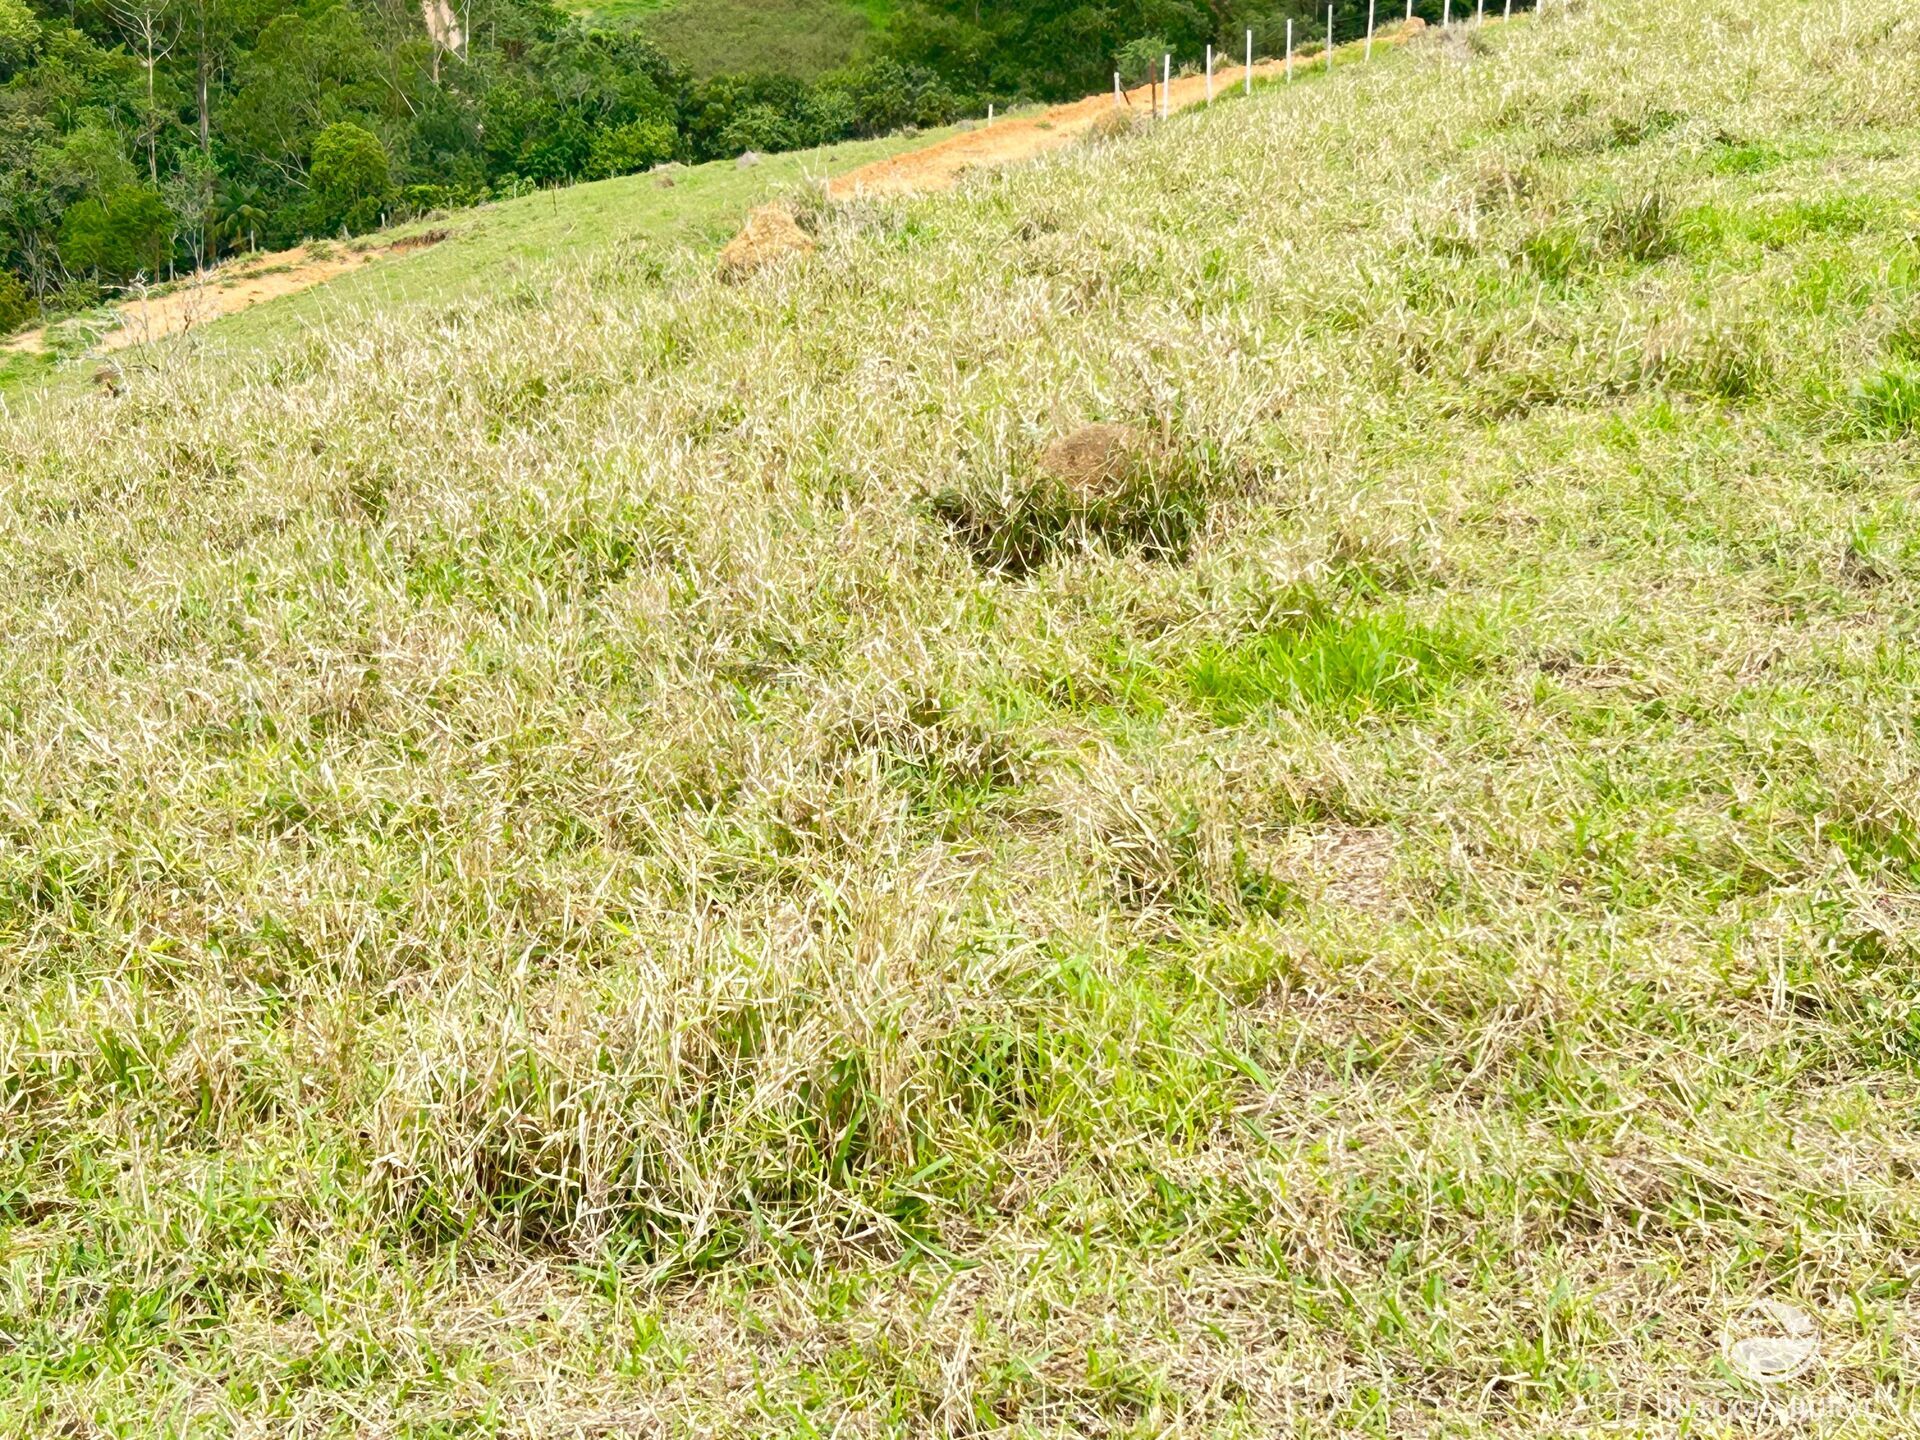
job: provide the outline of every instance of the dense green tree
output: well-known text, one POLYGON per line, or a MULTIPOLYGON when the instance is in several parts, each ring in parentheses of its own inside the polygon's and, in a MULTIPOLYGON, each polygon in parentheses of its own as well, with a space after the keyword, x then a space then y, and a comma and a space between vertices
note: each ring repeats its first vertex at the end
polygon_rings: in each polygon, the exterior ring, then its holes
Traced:
POLYGON ((69 270, 113 282, 125 282, 142 276, 150 280, 162 279, 172 247, 175 218, 157 191, 141 184, 124 188, 106 199, 88 198, 67 209, 62 220, 59 244, 60 258, 69 270))
POLYGON ((293 180, 305 173, 314 139, 330 125, 347 120, 368 127, 378 124, 389 95, 382 78, 380 58, 358 15, 344 5, 332 4, 310 17, 294 10, 277 16, 264 28, 238 68, 234 96, 220 120, 220 135, 244 168, 293 180))
MULTIPOLYGON (((565 29, 552 38, 528 43, 513 74, 490 87, 481 124, 490 172, 550 183, 581 177, 595 164, 597 134, 650 120, 673 127, 678 118, 681 79, 657 49, 638 37, 565 29)), ((612 152, 602 148, 603 161, 612 152)))
POLYGON ((121 138, 114 131, 111 115, 99 110, 83 111, 76 126, 45 146, 38 157, 40 173, 56 195, 71 200, 102 198, 135 184, 135 167, 126 155, 121 138))
POLYGON ((212 225, 219 196, 220 175, 213 159, 198 150, 190 150, 180 157, 177 168, 164 180, 162 191, 166 204, 177 220, 180 235, 195 269, 206 263, 213 234, 212 225))
POLYGON ((323 232, 340 229, 357 230, 371 227, 380 217, 391 190, 391 165, 385 148, 377 136, 357 124, 342 121, 328 126, 313 141, 311 154, 310 197, 314 227, 323 232))
POLYGON ((815 90, 813 101, 823 139, 839 138, 841 134, 868 137, 890 133, 912 126, 932 126, 950 123, 962 110, 952 91, 929 68, 908 66, 884 55, 825 78, 815 90))
POLYGON ((0 81, 6 80, 23 68, 31 59, 38 46, 41 34, 41 25, 37 16, 22 0, 0 0, 0 81))
MULTIPOLYGON (((1104 89, 1125 46, 1143 37, 1161 37, 1178 64, 1198 60, 1211 42, 1231 58, 1239 56, 1245 31, 1251 29, 1261 55, 1280 53, 1291 18, 1299 46, 1317 45, 1325 38, 1326 0, 902 0, 888 31, 888 48, 897 58, 931 69, 956 86, 1006 96, 1070 98, 1104 89)), ((1338 36, 1352 39, 1364 33, 1369 0, 1334 0, 1334 22, 1338 36)), ((1415 0, 1415 13, 1438 20, 1445 0, 1415 0)), ((1382 24, 1401 18, 1398 0, 1375 8, 1382 24)), ((1460 0, 1454 12, 1464 16, 1472 0, 1460 0)))
POLYGON ((663 119, 646 119, 600 130, 594 137, 586 173, 589 178, 600 179, 643 171, 673 158, 678 148, 679 138, 675 127, 663 119))
POLYGON ((18 329, 30 319, 34 311, 33 299, 25 283, 13 274, 0 270, 0 336, 18 329))
POLYGON ((811 91, 806 83, 793 77, 765 73, 716 77, 695 88, 689 95, 682 123, 693 158, 701 160, 738 154, 747 149, 772 150, 807 143, 802 121, 811 91))
POLYGON ((1162 75, 1163 63, 1170 54, 1170 42, 1158 35, 1137 37, 1121 46, 1113 57, 1113 66, 1128 86, 1144 82, 1156 86, 1162 75))

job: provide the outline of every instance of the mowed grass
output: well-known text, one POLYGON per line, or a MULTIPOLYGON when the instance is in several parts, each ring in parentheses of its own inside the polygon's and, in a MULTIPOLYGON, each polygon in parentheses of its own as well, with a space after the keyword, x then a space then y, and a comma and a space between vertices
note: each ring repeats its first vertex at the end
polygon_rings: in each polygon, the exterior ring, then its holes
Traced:
POLYGON ((574 12, 603 25, 633 25, 700 79, 722 74, 771 73, 811 78, 852 61, 870 38, 884 28, 892 10, 887 0, 598 0, 581 0, 574 12))
POLYGON ((249 343, 156 350, 115 395, 54 389, 10 396, 0 448, 0 1426, 19 1434, 1152 1436, 1910 1433, 1920 1189, 1920 785, 1915 371, 1920 307, 1920 22, 1892 2, 1622 3, 1445 37, 917 201, 806 208, 815 254, 733 286, 696 250, 614 244, 489 269, 430 299, 348 291, 249 343), (1090 421, 1134 426, 1153 460, 1117 494, 1064 487, 1039 461, 1050 440, 1090 421), (1818 1349, 1805 1375, 1762 1391, 1728 1363, 1767 1298, 1812 1316, 1818 1349))

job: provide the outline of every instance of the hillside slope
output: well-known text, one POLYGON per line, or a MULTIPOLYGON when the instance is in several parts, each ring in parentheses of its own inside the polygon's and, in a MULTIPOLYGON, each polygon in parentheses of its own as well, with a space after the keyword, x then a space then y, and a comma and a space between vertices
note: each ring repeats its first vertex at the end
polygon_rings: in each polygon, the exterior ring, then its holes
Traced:
POLYGON ((257 256, 223 265, 204 285, 190 281, 112 305, 54 327, 0 340, 0 394, 45 382, 55 368, 47 351, 78 352, 59 378, 74 381, 96 371, 88 357, 177 332, 168 323, 185 318, 193 334, 185 344, 114 361, 136 367, 182 362, 181 350, 244 357, 293 337, 316 324, 373 307, 397 322, 415 307, 446 305, 500 290, 527 274, 547 271, 559 256, 574 264, 627 262, 668 252, 707 257, 736 232, 745 213, 758 204, 854 173, 910 150, 940 143, 949 131, 936 130, 767 156, 746 169, 731 160, 563 187, 419 221, 347 242, 320 246, 319 263, 289 264, 300 256, 257 256), (273 294, 263 304, 247 304, 244 291, 256 283, 273 294), (222 315, 223 301, 246 313, 222 315))
POLYGON ((331 307, 259 351, 166 349, 115 393, 10 396, 0 418, 0 1432, 29 1434, 1182 1436, 1571 1434, 1740 1434, 1814 1413, 1848 1435, 1904 1434, 1917 1369, 1911 1259, 1920 1243, 1920 755, 1916 749, 1920 365, 1920 22, 1897 4, 1626 0, 1428 40, 1335 75, 969 180, 947 196, 809 207, 813 254, 731 286, 682 249, 609 246, 430 305, 331 307), (1094 474, 1053 443, 1097 421, 1136 458, 1094 474))
POLYGON ((885 23, 891 7, 885 0, 574 0, 567 8, 602 25, 632 25, 697 77, 762 72, 812 78, 850 62, 885 23))

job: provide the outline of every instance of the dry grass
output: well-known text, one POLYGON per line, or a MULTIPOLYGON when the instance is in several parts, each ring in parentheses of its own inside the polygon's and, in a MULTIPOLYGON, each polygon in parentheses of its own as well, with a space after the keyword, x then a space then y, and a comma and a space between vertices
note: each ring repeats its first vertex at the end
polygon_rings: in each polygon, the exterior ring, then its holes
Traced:
POLYGON ((756 209, 749 214, 740 233, 723 248, 717 260, 717 273, 725 280, 742 280, 784 260, 812 252, 813 242, 788 210, 778 205, 768 205, 756 209))
POLYGON ((1622 0, 1412 50, 918 201, 820 211, 814 253, 728 286, 702 257, 556 268, 497 297, 288 333, 264 366, 149 350, 106 391, 9 400, 0 436, 0 1425, 26 1435, 921 1435, 1646 1434, 1792 1428, 1907 1434, 1920 1206, 1915 424, 1920 23, 1888 0, 1830 11, 1622 0), (1154 437, 1154 458, 1120 512, 1048 493, 1047 445, 1092 422, 1154 437), (1769 1294, 1818 1315, 1818 1367, 1759 1395, 1721 1360, 1724 1328, 1769 1294), (1030 538, 983 555, 972 522, 1030 538))

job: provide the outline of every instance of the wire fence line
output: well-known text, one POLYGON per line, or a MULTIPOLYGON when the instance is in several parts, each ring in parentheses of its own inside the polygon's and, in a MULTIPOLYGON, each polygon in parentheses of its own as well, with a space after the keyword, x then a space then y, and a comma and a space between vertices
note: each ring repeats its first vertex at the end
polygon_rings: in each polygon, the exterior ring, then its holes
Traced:
MULTIPOLYGON (((1362 60, 1370 63, 1379 26, 1378 0, 1368 0, 1365 21, 1350 34, 1340 34, 1336 5, 1328 4, 1318 37, 1308 32, 1297 37, 1295 16, 1276 23, 1284 38, 1278 49, 1260 44, 1261 25, 1244 28, 1244 89, 1250 95, 1256 66, 1262 61, 1285 60, 1285 80, 1295 79, 1296 61, 1310 47, 1324 47, 1324 68, 1332 72, 1338 44, 1363 43, 1362 60)), ((1157 119, 1170 115, 1174 57, 1170 50, 1161 53, 1157 68, 1149 63, 1146 75, 1138 83, 1152 88, 1151 112, 1157 119)), ((1226 46, 1208 43, 1204 54, 1205 98, 1211 104, 1221 83, 1231 78, 1232 63, 1221 71, 1217 63, 1232 51, 1226 46)), ((1510 20, 1517 9, 1545 11, 1556 5, 1571 7, 1573 0, 1495 0, 1500 20, 1510 20)), ((1439 27, 1444 30, 1468 21, 1466 6, 1469 0, 1461 0, 1460 15, 1456 17, 1453 0, 1439 0, 1439 27)), ((1122 69, 1114 69, 1113 92, 1115 108, 1130 104, 1128 78, 1122 69)), ((1426 23, 1421 0, 1407 0, 1401 27, 1402 33, 1417 20, 1426 23)), ((1487 18, 1487 0, 1473 0, 1472 24, 1484 24, 1487 18)), ((1193 73, 1182 68, 1179 79, 1193 73)))

